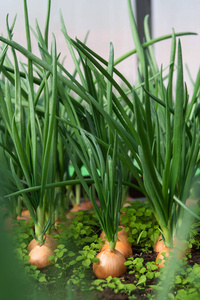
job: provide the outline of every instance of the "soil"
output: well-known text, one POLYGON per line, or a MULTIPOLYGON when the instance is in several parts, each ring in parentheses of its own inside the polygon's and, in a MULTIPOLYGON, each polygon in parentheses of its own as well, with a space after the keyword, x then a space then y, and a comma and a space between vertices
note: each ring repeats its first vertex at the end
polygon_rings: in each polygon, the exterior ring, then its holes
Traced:
MULTIPOLYGON (((130 298, 124 293, 120 293, 116 294, 112 289, 108 288, 107 287, 104 291, 97 294, 97 299, 100 300, 127 300, 130 298)), ((134 258, 141 257, 144 259, 144 263, 155 261, 157 255, 155 252, 149 253, 143 253, 141 256, 141 252, 139 248, 133 248, 133 256, 134 258)), ((154 294, 154 290, 152 288, 148 287, 146 289, 142 289, 142 290, 138 288, 134 291, 134 295, 135 295, 137 300, 141 300, 140 299, 144 300, 148 299, 147 294, 154 294)), ((200 249, 193 249, 191 254, 191 258, 188 259, 188 264, 192 266, 196 263, 196 264, 200 264, 200 249)), ((125 274, 122 278, 125 280, 124 284, 133 283, 136 279, 135 277, 133 273, 133 275, 125 274)), ((147 287, 148 285, 152 285, 156 282, 154 280, 149 280, 147 283, 147 287)))
MULTIPOLYGON (((124 293, 114 293, 113 289, 107 288, 102 292, 96 291, 92 291, 92 293, 82 293, 79 289, 75 290, 72 288, 73 297, 67 297, 67 299, 84 300, 88 298, 98 300, 124 300, 129 299, 128 295, 124 293)), ((54 285, 50 283, 51 284, 45 284, 42 289, 43 290, 47 291, 48 298, 42 297, 42 300, 46 299, 50 300, 57 299, 66 299, 66 284, 64 290, 62 287, 62 282, 61 285, 60 293, 58 296, 58 288, 56 288, 56 295, 55 297, 54 285)), ((154 279, 147 281, 147 287, 144 289, 135 288, 134 293, 136 299, 141 300, 139 299, 145 300, 150 299, 146 296, 149 294, 153 294, 155 293, 153 289, 148 286, 156 284, 154 279)), ((139 257, 144 259, 144 263, 155 261, 157 255, 154 251, 153 253, 145 252, 141 254, 141 248, 132 246, 133 254, 133 259, 139 257)), ((191 258, 188 258, 188 264, 192 266, 195 264, 200 264, 200 249, 193 248, 191 254, 191 258)), ((123 279, 125 284, 134 283, 137 278, 132 274, 128 274, 123 275, 123 279)), ((53 265, 46 273, 53 271, 53 265)), ((93 278, 89 278, 95 281, 96 277, 93 273, 93 278)), ((91 276, 92 270, 89 275, 91 276)), ((200 233, 199 237, 200 238, 200 233)))

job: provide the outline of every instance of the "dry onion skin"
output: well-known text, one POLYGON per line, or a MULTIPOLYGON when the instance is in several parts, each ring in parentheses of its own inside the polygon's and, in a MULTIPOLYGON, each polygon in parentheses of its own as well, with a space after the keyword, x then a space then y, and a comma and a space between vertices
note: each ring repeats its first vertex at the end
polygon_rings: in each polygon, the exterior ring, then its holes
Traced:
POLYGON ((30 213, 28 209, 24 209, 23 211, 22 209, 21 215, 22 217, 26 217, 31 218, 31 217, 30 213))
MULTIPOLYGON (((119 240, 117 240, 115 247, 115 249, 119 251, 126 259, 132 256, 133 254, 131 246, 126 243, 123 242, 119 240)), ((107 243, 102 247, 101 252, 102 252, 108 249, 109 247, 109 243, 107 243)))
POLYGON ((170 250, 171 252, 171 248, 164 246, 163 248, 158 254, 156 258, 156 264, 158 267, 159 268, 165 267, 165 257, 168 257, 169 255, 170 250), (159 259, 161 259, 161 262, 159 263, 157 263, 158 258, 159 259))
POLYGON ((77 215, 74 214, 70 214, 74 212, 82 211, 82 209, 80 205, 76 204, 68 211, 67 215, 66 213, 66 217, 67 219, 71 219, 75 217, 77 215))
POLYGON ((160 235, 157 240, 154 247, 154 251, 158 253, 165 247, 165 245, 161 235, 160 235))
POLYGON ((85 202, 81 202, 80 205, 83 211, 84 210, 85 212, 85 210, 89 210, 93 209, 93 203, 92 205, 91 201, 83 201, 85 202))
MULTIPOLYGON (((173 247, 180 249, 180 250, 186 252, 184 253, 188 253, 191 252, 191 248, 188 247, 187 242, 186 244, 184 240, 184 242, 180 240, 175 237, 173 237, 173 247)), ((164 242, 161 235, 160 235, 158 239, 155 244, 154 249, 154 251, 158 253, 161 252, 161 251, 165 246, 164 242)))
MULTIPOLYGON (((119 226, 119 230, 120 229, 117 233, 117 235, 118 239, 120 235, 126 235, 128 238, 129 233, 126 231, 125 230, 123 226, 119 226)), ((106 241, 107 240, 105 234, 105 233, 103 230, 100 235, 100 237, 101 239, 106 241)))
POLYGON ((119 234, 121 235, 118 235, 117 240, 127 244, 131 247, 132 244, 128 241, 128 236, 123 234, 119 234))
MULTIPOLYGON (((128 236, 123 234, 119 234, 121 235, 117 235, 117 241, 120 241, 127 244, 131 247, 131 244, 128 240, 128 236)), ((106 243, 105 244, 109 243, 107 239, 105 237, 104 231, 103 233, 102 231, 103 235, 102 234, 103 238, 102 238, 100 234, 100 236, 103 242, 104 242, 106 243)), ((103 243, 101 243, 103 247, 104 243, 103 243)))
POLYGON ((122 226, 120 225, 119 227, 120 231, 119 229, 117 235, 119 236, 120 235, 124 235, 129 236, 129 232, 126 231, 124 226, 122 226))
POLYGON ((127 271, 127 267, 124 264, 126 260, 124 256, 117 250, 112 250, 108 248, 97 255, 96 258, 99 258, 99 262, 95 263, 93 263, 93 271, 97 278, 101 278, 104 279, 108 277, 108 276, 115 277, 119 277, 127 271))
POLYGON ((49 257, 53 255, 55 255, 53 250, 48 247, 44 245, 37 245, 30 251, 29 255, 30 257, 29 262, 33 265, 37 267, 39 269, 45 268, 45 267, 49 266, 52 262, 48 260, 49 257))
POLYGON ((178 249, 174 247, 167 247, 165 246, 158 254, 156 258, 156 266, 157 264, 158 268, 166 267, 165 266, 165 257, 168 257, 170 254, 170 252, 174 252, 176 253, 176 257, 177 259, 181 259, 181 258, 185 257, 185 253, 179 249, 178 249), (159 259, 161 259, 161 261, 159 264, 157 261, 159 259))
POLYGON ((178 250, 179 248, 181 252, 182 251, 186 254, 190 253, 192 251, 191 247, 190 249, 186 241, 183 241, 179 239, 176 237, 174 237, 173 240, 174 247, 178 248, 178 250))

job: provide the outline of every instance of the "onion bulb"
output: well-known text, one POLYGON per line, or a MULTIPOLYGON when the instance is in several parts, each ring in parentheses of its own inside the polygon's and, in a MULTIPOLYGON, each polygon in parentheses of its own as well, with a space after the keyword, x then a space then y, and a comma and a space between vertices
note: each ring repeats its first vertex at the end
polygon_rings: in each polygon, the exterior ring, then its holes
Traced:
POLYGON ((76 212, 81 210, 81 206, 77 204, 75 204, 71 210, 70 208, 70 212, 76 212))
POLYGON ((157 240, 154 247, 154 251, 158 253, 165 247, 165 245, 161 235, 160 235, 157 240))
POLYGON ((185 255, 186 254, 182 251, 174 247, 167 247, 165 246, 158 254, 156 258, 156 264, 158 267, 159 268, 165 267, 165 257, 168 257, 170 253, 171 252, 175 252, 175 253, 177 257, 177 259, 180 259, 184 257, 185 255), (159 263, 157 263, 157 259, 161 259, 161 262, 159 263))
POLYGON ((109 276, 114 277, 118 277, 125 273, 126 273, 127 268, 124 264, 126 260, 122 254, 117 250, 112 250, 108 248, 104 251, 100 252, 95 258, 99 258, 99 262, 95 263, 93 263, 93 271, 97 278, 101 278, 105 279, 109 276))
POLYGON ((181 252, 182 251, 186 254, 190 253, 191 252, 191 248, 189 248, 188 244, 184 241, 181 240, 176 237, 174 237, 173 240, 174 247, 178 248, 178 250, 179 248, 181 252))
MULTIPOLYGON (((191 250, 186 243, 182 242, 182 241, 175 237, 173 237, 173 247, 177 248, 181 250, 184 248, 185 248, 185 251, 183 252, 187 253, 191 251, 191 250)), ((158 238, 158 239, 155 244, 154 249, 155 252, 159 253, 165 246, 164 242, 161 235, 158 238)))
POLYGON ((24 209, 23 211, 22 209, 21 215, 22 217, 26 217, 31 218, 31 217, 30 213, 28 209, 24 209))
POLYGON ((44 245, 37 245, 30 251, 29 255, 30 257, 29 262, 33 265, 34 265, 39 269, 45 268, 46 267, 50 265, 51 263, 52 262, 48 260, 49 255, 50 256, 55 255, 53 251, 53 250, 48 247, 44 245))
MULTIPOLYGON (((128 240, 128 239, 127 235, 124 235, 122 234, 117 236, 117 241, 119 241, 126 244, 131 247, 131 244, 128 240)), ((102 247, 106 244, 109 244, 108 240, 105 238, 102 239, 104 243, 100 243, 100 244, 102 247)))
MULTIPOLYGON (((115 249, 119 251, 125 258, 128 258, 133 255, 131 246, 126 243, 123 242, 119 240, 117 240, 115 247, 115 249)), ((107 243, 102 247, 101 252, 102 252, 107 249, 109 248, 109 243, 107 243)))
POLYGON ((123 234, 119 234, 121 235, 118 235, 117 240, 127 244, 131 247, 131 244, 128 240, 128 236, 123 234))
POLYGON ((119 229, 122 229, 118 231, 117 235, 119 236, 120 235, 124 235, 128 236, 129 234, 129 232, 125 231, 125 227, 123 226, 119 226, 119 229))
MULTIPOLYGON (((56 240, 50 236, 48 235, 44 236, 46 237, 45 242, 43 245, 47 246, 49 248, 53 251, 57 248, 58 244, 56 240)), ((40 244, 34 239, 29 243, 29 244, 27 248, 28 253, 29 252, 35 247, 40 244)))
POLYGON ((75 214, 71 214, 71 212, 77 212, 82 210, 81 206, 77 204, 75 204, 69 211, 66 215, 66 218, 69 219, 73 219, 75 216, 75 214))
MULTIPOLYGON (((126 235, 128 238, 129 233, 126 231, 125 230, 123 226, 119 226, 120 229, 122 229, 117 232, 117 237, 118 239, 120 235, 126 235)), ((100 238, 105 241, 107 241, 105 234, 105 233, 103 230, 100 235, 100 238)))
POLYGON ((91 201, 83 201, 85 202, 81 202, 80 205, 83 211, 84 210, 89 210, 93 209, 93 205, 91 201))
POLYGON ((171 248, 164 246, 160 252, 158 254, 156 258, 156 266, 157 264, 158 268, 165 267, 165 257, 168 257, 169 255, 170 250, 171 252, 171 248), (158 258, 159 259, 161 259, 161 262, 159 263, 157 263, 158 258))

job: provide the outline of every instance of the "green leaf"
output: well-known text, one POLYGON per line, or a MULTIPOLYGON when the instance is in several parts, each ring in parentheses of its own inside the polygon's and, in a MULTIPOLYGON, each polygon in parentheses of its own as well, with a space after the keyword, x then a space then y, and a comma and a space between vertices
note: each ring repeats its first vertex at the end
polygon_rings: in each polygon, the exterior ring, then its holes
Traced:
POLYGON ((88 257, 88 259, 82 261, 82 265, 86 267, 89 267, 91 263, 91 261, 88 257))
POLYGON ((96 279, 98 280, 94 280, 91 284, 93 285, 97 285, 97 286, 101 284, 106 282, 106 280, 102 279, 96 279))
POLYGON ((125 289, 129 290, 131 292, 135 290, 136 288, 137 287, 133 284, 126 284, 124 285, 125 289))
POLYGON ((146 275, 142 275, 141 277, 140 275, 139 281, 138 279, 137 285, 145 284, 146 282, 146 275))
POLYGON ((74 252, 70 251, 69 250, 67 255, 70 257, 72 257, 76 255, 74 252))

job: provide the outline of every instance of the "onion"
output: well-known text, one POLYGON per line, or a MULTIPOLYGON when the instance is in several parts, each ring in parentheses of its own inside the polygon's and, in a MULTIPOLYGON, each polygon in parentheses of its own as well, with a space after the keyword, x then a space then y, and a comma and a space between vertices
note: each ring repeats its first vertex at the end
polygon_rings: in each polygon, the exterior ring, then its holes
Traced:
POLYGON ((77 204, 75 204, 72 209, 71 208, 67 214, 66 213, 66 218, 69 219, 71 219, 75 217, 76 216, 70 213, 73 212, 77 212, 82 210, 81 206, 77 204))
POLYGON ((106 250, 99 253, 96 257, 100 259, 98 263, 93 263, 93 271, 97 278, 106 278, 109 276, 114 277, 118 277, 125 273, 126 273, 127 268, 124 264, 126 260, 125 259, 123 255, 118 251, 116 250, 106 249, 106 250))
POLYGON ((121 234, 119 236, 118 234, 117 240, 127 244, 131 247, 132 244, 128 241, 128 239, 127 235, 121 234))
POLYGON ((34 265, 39 269, 45 268, 51 264, 51 261, 48 260, 48 257, 52 255, 55 255, 53 251, 53 250, 48 247, 44 245, 37 245, 30 251, 29 255, 30 257, 29 262, 33 265, 34 265))
POLYGON ((132 198, 128 197, 127 196, 126 200, 123 205, 123 208, 131 206, 130 200, 131 202, 132 200, 132 198))
MULTIPOLYGON (((43 245, 47 246, 49 248, 53 251, 57 248, 58 244, 56 240, 50 236, 48 235, 44 236, 46 237, 45 242, 43 245)), ((28 253, 29 252, 38 245, 40 244, 34 239, 29 243, 29 244, 27 248, 28 253)))
POLYGON ((20 221, 21 220, 25 220, 26 222, 26 224, 28 224, 30 219, 30 217, 22 216, 17 216, 17 220, 20 221))
POLYGON ((76 212, 82 210, 80 205, 77 204, 76 203, 70 211, 71 212, 76 212))
POLYGON ((124 235, 129 236, 129 232, 125 231, 125 227, 123 226, 119 226, 119 229, 122 229, 118 231, 118 237, 120 235, 124 235))
POLYGON ((82 210, 88 210, 93 209, 93 203, 92 205, 91 201, 83 201, 85 202, 81 202, 80 207, 81 205, 82 210))
POLYGON ((181 252, 182 251, 186 254, 190 253, 191 252, 191 248, 188 247, 188 244, 181 240, 176 237, 174 237, 173 240, 174 247, 178 248, 178 250, 179 248, 181 252), (182 249, 186 248, 185 249, 185 250, 182 249))
MULTIPOLYGON (((119 240, 117 240, 115 248, 117 250, 126 258, 128 258, 133 255, 132 249, 131 246, 126 243, 123 242, 119 240)), ((107 249, 109 248, 109 243, 107 243, 102 247, 101 252, 102 252, 107 249)))
POLYGON ((184 257, 185 255, 186 254, 182 251, 174 247, 173 248, 171 247, 167 247, 165 246, 158 254, 156 258, 156 262, 158 258, 159 259, 163 260, 159 263, 156 263, 156 264, 158 267, 159 268, 165 267, 165 257, 168 257, 171 251, 172 252, 177 252, 176 254, 178 259, 180 259, 184 257))
MULTIPOLYGON (((124 227, 125 228, 124 226, 120 226, 118 227, 122 230, 118 231, 117 236, 118 238, 120 234, 121 235, 125 235, 127 236, 130 234, 126 231, 125 231, 124 227)), ((101 239, 106 241, 107 240, 105 236, 105 232, 103 230, 100 235, 100 237, 101 239)))
POLYGON ((165 267, 165 261, 164 257, 167 257, 169 256, 169 252, 171 251, 171 248, 164 246, 160 252, 158 254, 156 258, 156 265, 159 267, 157 268, 165 267), (161 259, 161 262, 157 264, 157 260, 157 259, 161 259), (163 256, 162 252, 163 253, 165 253, 165 256, 163 256))
MULTIPOLYGON (((174 247, 180 249, 181 251, 184 246, 186 248, 184 252, 187 253, 191 251, 191 250, 188 246, 188 245, 183 242, 176 237, 173 237, 173 245, 174 247)), ((160 235, 158 239, 155 244, 154 249, 155 252, 160 252, 165 246, 164 242, 161 235, 160 235)))
POLYGON ((154 251, 158 253, 165 247, 165 245, 161 235, 160 235, 157 240, 154 247, 154 251))
POLYGON ((30 213, 28 209, 24 209, 23 211, 22 209, 21 215, 22 217, 26 217, 31 218, 30 213))

